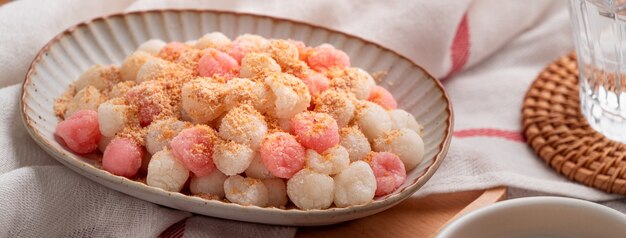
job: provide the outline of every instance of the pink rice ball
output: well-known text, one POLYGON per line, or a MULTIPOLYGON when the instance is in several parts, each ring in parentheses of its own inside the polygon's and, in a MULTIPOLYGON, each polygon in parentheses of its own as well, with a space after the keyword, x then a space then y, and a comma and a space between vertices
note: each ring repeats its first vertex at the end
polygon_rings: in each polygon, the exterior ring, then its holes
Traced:
POLYGON ((212 77, 216 75, 226 77, 227 79, 231 79, 239 75, 239 64, 234 58, 227 54, 217 50, 210 48, 205 50, 204 55, 200 59, 198 63, 198 71, 200 76, 205 77, 212 77))
POLYGON ((188 128, 183 130, 175 137, 171 140, 170 144, 172 152, 175 158, 182 162, 185 167, 199 177, 206 176, 210 174, 215 169, 215 165, 213 161, 213 151, 215 136, 213 129, 207 126, 195 126, 197 127, 188 128))
POLYGON ((157 55, 159 57, 165 60, 172 61, 176 61, 180 56, 183 52, 190 48, 189 46, 183 43, 179 42, 172 42, 168 43, 160 49, 157 55))
POLYGON ((124 98, 129 102, 134 105, 138 108, 138 113, 140 125, 143 127, 150 125, 164 110, 165 108, 169 106, 169 98, 164 95, 165 93, 162 87, 158 85, 154 84, 142 84, 132 88, 126 93, 124 98))
POLYGON ((255 52, 260 52, 264 50, 264 49, 268 47, 268 40, 259 35, 250 34, 246 34, 238 36, 233 42, 232 46, 227 53, 231 56, 240 64, 242 60, 247 54, 255 52))
POLYGON ((141 167, 144 154, 143 148, 137 143, 131 139, 118 137, 113 139, 106 148, 103 154, 102 163, 103 169, 113 174, 129 178, 135 176, 141 167))
POLYGON ((373 171, 374 175, 376 179, 377 186, 375 194, 377 196, 381 196, 386 195, 392 192, 397 188, 403 184, 406 179, 406 172, 404 164, 397 155, 389 152, 374 152, 370 160, 369 159, 369 164, 373 171))
POLYGON ((75 113, 61 122, 56 126, 55 135, 61 138, 65 143, 69 149, 78 154, 86 154, 95 151, 98 147, 98 143, 101 137, 101 134, 99 129, 98 116, 97 112, 92 110, 82 110, 75 113))
POLYGON ((397 103, 393 96, 389 91, 384 88, 380 86, 377 85, 373 87, 370 94, 368 100, 369 101, 373 102, 383 107, 384 109, 389 110, 393 110, 397 108, 397 103))
POLYGON ((298 76, 304 83, 307 87, 308 88, 311 95, 317 95, 322 92, 328 89, 330 84, 330 80, 327 77, 320 73, 311 70, 298 76))
POLYGON ((297 142, 297 141, 292 135, 282 132, 277 132, 267 135, 262 141, 259 149, 263 163, 270 172, 273 175, 280 178, 290 178, 297 172, 303 168, 305 160, 305 148, 297 142))
POLYGON ((304 42, 290 39, 289 38, 288 42, 294 45, 298 50, 299 59, 303 61, 307 61, 305 60, 307 59, 309 52, 313 49, 307 46, 306 46, 304 42))
POLYGON ((340 50, 336 49, 332 46, 328 44, 323 44, 315 48, 314 48, 307 58, 307 62, 310 67, 314 70, 319 72, 323 72, 329 69, 334 68, 343 68, 350 67, 350 60, 348 55, 344 52, 340 50))
POLYGON ((315 150, 319 153, 322 153, 328 149, 338 144, 340 140, 339 131, 337 123, 331 116, 325 113, 305 111, 296 115, 291 120, 291 132, 304 147, 315 150))

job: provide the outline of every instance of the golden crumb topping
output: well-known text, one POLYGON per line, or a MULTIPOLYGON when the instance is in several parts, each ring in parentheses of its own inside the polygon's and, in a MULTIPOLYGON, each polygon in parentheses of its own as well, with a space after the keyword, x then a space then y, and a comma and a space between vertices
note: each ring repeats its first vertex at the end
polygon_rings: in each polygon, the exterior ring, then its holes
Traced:
POLYGON ((378 141, 386 144, 390 144, 398 138, 403 135, 403 132, 400 130, 391 130, 393 131, 384 132, 382 137, 381 137, 375 140, 379 140, 378 141))
POLYGON ((354 125, 350 126, 341 128, 339 132, 342 137, 348 135, 360 134, 362 137, 366 137, 365 136, 361 131, 361 130, 358 125, 354 125))
POLYGON ((313 70, 309 68, 309 67, 306 62, 298 60, 295 60, 290 62, 283 67, 284 72, 287 73, 298 76, 304 75, 313 70))
POLYGON ((121 131, 116 134, 116 137, 131 139, 141 146, 145 146, 145 137, 147 133, 147 129, 140 126, 139 125, 138 120, 137 123, 130 123, 121 131))
POLYGON ((274 84, 278 87, 287 87, 293 90, 296 94, 300 95, 309 94, 309 91, 306 85, 298 78, 292 75, 284 73, 271 73, 266 77, 266 81, 268 80, 274 84))
POLYGON ((269 41, 269 46, 267 50, 274 59, 282 66, 286 66, 295 61, 299 61, 299 53, 297 47, 286 40, 277 39, 273 39, 269 41))
POLYGON ((61 119, 64 119, 64 115, 68 105, 73 98, 76 93, 76 88, 75 84, 71 83, 69 87, 61 96, 56 99, 53 108, 55 115, 56 116, 61 119))
POLYGON ((122 81, 124 82, 120 82, 112 86, 110 91, 108 92, 109 96, 113 98, 118 97, 123 97, 132 87, 136 86, 136 82, 134 81, 122 81))
POLYGON ((350 102, 347 95, 344 93, 339 92, 335 90, 327 90, 323 92, 316 98, 315 102, 316 108, 315 106, 315 111, 326 113, 332 113, 339 109, 347 106, 350 102))
POLYGON ((371 164, 371 162, 374 156, 375 156, 377 152, 371 151, 362 159, 365 163, 371 164))
POLYGON ((220 200, 219 196, 217 195, 210 194, 204 193, 199 193, 197 194, 192 195, 198 197, 199 197, 203 199, 210 200, 220 200))
POLYGON ((198 72, 198 63, 206 51, 192 48, 190 48, 180 54, 176 61, 179 65, 189 71, 193 77, 197 77, 199 73, 198 72))
POLYGON ((230 125, 231 131, 236 136, 244 136, 249 133, 248 128, 249 130, 251 125, 253 131, 257 131, 260 128, 257 128, 258 122, 265 121, 264 117, 250 105, 246 104, 242 104, 230 110, 222 120, 222 123, 226 123, 230 125))
POLYGON ((112 65, 108 65, 110 66, 105 66, 101 67, 99 71, 100 75, 100 78, 106 81, 108 85, 112 85, 117 83, 121 81, 121 77, 120 68, 116 66, 112 65))
POLYGON ((378 71, 371 74, 372 78, 378 83, 382 82, 385 77, 386 77, 388 72, 386 71, 378 71))

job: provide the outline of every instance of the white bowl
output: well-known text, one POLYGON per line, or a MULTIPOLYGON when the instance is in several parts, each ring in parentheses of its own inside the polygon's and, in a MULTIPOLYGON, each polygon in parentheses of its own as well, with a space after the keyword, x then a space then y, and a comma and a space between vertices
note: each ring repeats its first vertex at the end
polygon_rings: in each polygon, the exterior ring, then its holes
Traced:
POLYGON ((431 177, 445 156, 450 142, 453 116, 449 100, 441 84, 425 70, 399 54, 375 44, 353 36, 309 24, 270 17, 229 12, 190 10, 157 10, 119 14, 97 18, 74 26, 59 34, 42 49, 32 63, 24 81, 21 101, 22 117, 28 131, 38 144, 59 161, 71 169, 98 183, 135 197, 170 207, 205 215, 236 220, 285 225, 320 225, 336 223, 366 216, 382 211, 400 202, 415 192, 431 177), (169 192, 111 174, 94 166, 96 160, 73 154, 55 140, 53 132, 58 121, 53 112, 54 101, 80 73, 95 63, 106 64, 118 64, 141 43, 154 37, 168 41, 185 41, 200 38, 204 33, 220 31, 232 38, 244 33, 252 33, 275 38, 289 38, 301 40, 310 45, 317 45, 326 42, 331 43, 351 56, 352 64, 372 72, 383 70, 389 72, 382 85, 390 90, 396 97, 400 106, 414 114, 425 127, 424 133, 425 153, 424 160, 419 166, 408 173, 407 181, 393 194, 379 198, 367 205, 319 210, 282 209, 240 205, 190 196, 175 192, 169 192))
POLYGON ((626 236, 626 215, 602 205, 578 199, 558 197, 530 197, 516 199, 500 202, 490 206, 479 209, 457 219, 448 225, 438 234, 437 238, 455 238, 459 237, 468 238, 504 238, 545 237, 556 238, 565 237, 570 238, 583 237, 621 238, 626 236))

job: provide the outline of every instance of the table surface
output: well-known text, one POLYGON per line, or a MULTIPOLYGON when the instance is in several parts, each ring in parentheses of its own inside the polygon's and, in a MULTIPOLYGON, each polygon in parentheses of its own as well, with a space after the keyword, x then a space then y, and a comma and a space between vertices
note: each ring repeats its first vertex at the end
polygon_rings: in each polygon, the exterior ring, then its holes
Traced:
POLYGON ((346 237, 350 236, 359 237, 373 237, 380 238, 391 237, 395 238, 410 237, 433 237, 450 221, 462 215, 481 207, 489 205, 506 198, 506 188, 499 187, 485 190, 431 195, 425 197, 415 198, 411 197, 397 205, 383 212, 364 218, 334 225, 318 227, 308 227, 300 228, 295 236, 299 238, 314 237, 346 237))

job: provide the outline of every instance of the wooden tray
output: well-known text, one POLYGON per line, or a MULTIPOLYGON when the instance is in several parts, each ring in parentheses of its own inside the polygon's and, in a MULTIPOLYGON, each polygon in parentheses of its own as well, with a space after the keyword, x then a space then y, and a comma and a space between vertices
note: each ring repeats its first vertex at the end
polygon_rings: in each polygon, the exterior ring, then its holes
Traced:
POLYGON ((314 237, 370 237, 383 238, 388 237, 392 238, 413 237, 433 237, 448 223, 458 217, 476 209, 486 206, 505 199, 507 189, 502 187, 485 190, 443 194, 432 195, 420 198, 409 198, 396 206, 390 209, 372 216, 356 220, 329 226, 300 228, 295 236, 299 238, 314 237))

